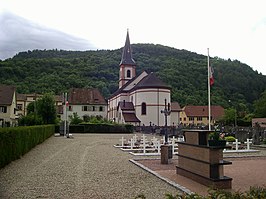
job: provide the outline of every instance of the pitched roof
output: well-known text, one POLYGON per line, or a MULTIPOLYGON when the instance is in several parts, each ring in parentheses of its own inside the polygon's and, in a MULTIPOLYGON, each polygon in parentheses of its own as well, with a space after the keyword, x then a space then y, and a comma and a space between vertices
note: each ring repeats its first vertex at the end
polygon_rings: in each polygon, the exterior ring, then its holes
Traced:
MULTIPOLYGON (((185 112, 187 117, 208 117, 208 106, 193 106, 189 105, 184 107, 184 112, 185 112)), ((216 119, 223 116, 224 114, 224 108, 220 106, 211 106, 211 116, 215 119, 216 119)))
POLYGON ((17 94, 17 100, 20 101, 26 101, 27 94, 17 94))
POLYGON ((144 88, 165 88, 170 89, 170 87, 168 86, 161 80, 157 77, 156 76, 152 71, 151 73, 146 76, 133 88, 134 90, 144 88))
POLYGON ((132 51, 129 38, 129 34, 127 30, 127 33, 125 45, 123 49, 122 58, 120 64, 121 66, 122 64, 129 65, 136 65, 136 64, 133 58, 132 57, 132 51))
POLYGON ((85 104, 107 104, 106 101, 99 91, 98 89, 77 88, 76 88, 72 88, 71 90, 70 88, 68 100, 69 104, 74 104, 78 105, 85 104))
POLYGON ((125 122, 140 122, 140 121, 135 114, 136 113, 122 113, 124 118, 125 122))
POLYGON ((17 89, 13 86, 5 85, 0 85, 0 104, 3 105, 11 105, 13 100, 13 96, 16 90, 17 89))
POLYGON ((134 106, 132 102, 120 101, 118 104, 118 109, 120 107, 122 111, 134 111, 134 109, 135 111, 134 106))
POLYGON ((178 112, 182 110, 180 107, 179 103, 177 102, 172 102, 171 105, 171 111, 174 112, 178 112))

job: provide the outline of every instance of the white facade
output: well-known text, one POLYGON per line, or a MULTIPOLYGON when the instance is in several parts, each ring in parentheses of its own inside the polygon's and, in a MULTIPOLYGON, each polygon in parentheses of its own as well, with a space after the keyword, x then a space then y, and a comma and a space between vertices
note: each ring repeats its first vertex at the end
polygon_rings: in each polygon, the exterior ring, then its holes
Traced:
MULTIPOLYGON (((106 118, 107 114, 107 105, 100 105, 96 104, 98 105, 69 105, 67 109, 67 120, 69 120, 69 116, 73 116, 73 113, 77 113, 78 117, 79 116, 82 120, 84 116, 101 116, 102 118, 106 118)), ((65 117, 65 115, 62 115, 62 117, 65 117)), ((62 118, 60 119, 64 120, 64 118, 62 118)))

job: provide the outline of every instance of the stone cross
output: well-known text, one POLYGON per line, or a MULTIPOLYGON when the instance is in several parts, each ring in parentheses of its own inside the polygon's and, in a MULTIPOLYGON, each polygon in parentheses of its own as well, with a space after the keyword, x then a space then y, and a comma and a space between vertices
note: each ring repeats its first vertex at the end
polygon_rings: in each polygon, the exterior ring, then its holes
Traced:
POLYGON ((158 152, 158 154, 162 153, 160 152, 161 148, 161 144, 159 140, 158 140, 154 142, 154 145, 158 152))
POLYGON ((130 144, 130 149, 132 150, 135 145, 135 142, 133 138, 131 138, 129 142, 130 144))
POLYGON ((243 143, 247 144, 247 150, 250 150, 250 144, 252 144, 252 139, 247 139, 247 141, 243 143))
POLYGON ((241 143, 240 141, 239 143, 237 138, 234 143, 233 141, 233 144, 236 144, 236 151, 238 151, 238 144, 242 144, 241 143))
POLYGON ((123 136, 121 139, 118 140, 121 141, 121 146, 124 147, 124 143, 126 140, 126 138, 125 140, 123 136))
POLYGON ((135 134, 133 137, 133 140, 136 144, 138 136, 135 134))

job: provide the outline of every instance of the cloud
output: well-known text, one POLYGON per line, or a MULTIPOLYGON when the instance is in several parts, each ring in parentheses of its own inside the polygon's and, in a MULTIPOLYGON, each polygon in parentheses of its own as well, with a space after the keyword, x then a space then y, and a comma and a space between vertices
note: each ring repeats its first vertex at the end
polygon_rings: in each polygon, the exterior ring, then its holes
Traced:
POLYGON ((1 26, 0 31, 0 59, 4 59, 9 58, 13 56, 19 52, 24 51, 36 49, 52 49, 75 50, 88 50, 97 49, 88 41, 50 28, 44 27, 33 22, 13 14, 9 12, 5 12, 0 15, 0 22, 1 26))

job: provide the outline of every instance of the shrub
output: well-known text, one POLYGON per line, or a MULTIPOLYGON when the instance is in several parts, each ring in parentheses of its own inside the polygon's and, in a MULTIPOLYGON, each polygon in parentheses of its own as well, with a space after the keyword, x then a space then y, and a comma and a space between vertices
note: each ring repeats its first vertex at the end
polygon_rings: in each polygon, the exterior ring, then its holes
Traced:
POLYGON ((231 136, 226 136, 225 139, 227 142, 235 142, 235 137, 231 136))
POLYGON ((30 149, 39 144, 49 137, 54 134, 55 130, 55 129, 54 125, 45 125, 41 126, 20 127, 16 127, 4 128, 0 129, 0 149, 1 153, 0 160, 0 168, 4 167, 6 165, 12 161, 17 159, 19 158, 30 150, 30 149))

